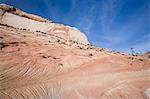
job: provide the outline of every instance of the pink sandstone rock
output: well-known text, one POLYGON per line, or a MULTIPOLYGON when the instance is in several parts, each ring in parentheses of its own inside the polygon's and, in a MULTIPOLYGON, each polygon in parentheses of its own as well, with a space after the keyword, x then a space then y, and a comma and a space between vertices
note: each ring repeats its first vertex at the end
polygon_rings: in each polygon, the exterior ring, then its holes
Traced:
MULTIPOLYGON (((7 25, 1 24, 0 27, 0 99, 149 99, 150 93, 150 58, 146 57, 142 55, 131 55, 120 53, 111 52, 111 51, 99 48, 96 48, 90 45, 85 45, 76 43, 71 41, 67 41, 58 37, 51 35, 48 33, 44 34, 40 32, 36 32, 14 28, 7 25)), ((51 32, 57 32, 59 37, 59 33, 65 36, 69 30, 68 28, 63 25, 61 26, 57 26, 57 28, 53 28, 51 32), (66 31, 64 32, 60 30, 66 31)))
POLYGON ((30 14, 29 14, 18 9, 8 5, 4 4, 0 4, 0 23, 3 24, 8 24, 6 25, 12 26, 16 28, 25 29, 27 29, 33 32, 34 31, 39 31, 53 34, 54 35, 61 37, 67 40, 72 40, 78 42, 78 43, 89 44, 89 43, 86 36, 77 29, 73 27, 67 26, 66 26, 62 24, 53 23, 53 22, 36 15, 30 14))

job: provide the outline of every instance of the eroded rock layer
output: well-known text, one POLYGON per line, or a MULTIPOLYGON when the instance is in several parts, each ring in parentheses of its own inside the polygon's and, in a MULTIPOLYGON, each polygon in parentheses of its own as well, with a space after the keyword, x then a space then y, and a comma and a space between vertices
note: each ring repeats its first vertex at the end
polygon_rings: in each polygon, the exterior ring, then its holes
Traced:
POLYGON ((61 24, 53 23, 53 22, 36 15, 30 14, 29 14, 18 9, 14 7, 4 4, 0 4, 0 23, 2 24, 6 24, 10 26, 11 26, 21 29, 25 29, 29 30, 33 32, 34 31, 47 32, 45 33, 53 34, 57 36, 61 37, 67 40, 72 40, 78 42, 78 43, 89 44, 89 43, 86 36, 77 29, 73 27, 68 26, 61 24))
POLYGON ((66 42, 66 40, 56 36, 47 33, 39 32, 29 32, 31 31, 17 29, 6 25, 0 25, 0 99, 150 99, 150 58, 139 55, 134 55, 134 56, 121 53, 117 53, 109 52, 103 49, 93 47, 89 45, 85 45, 72 42, 66 42))

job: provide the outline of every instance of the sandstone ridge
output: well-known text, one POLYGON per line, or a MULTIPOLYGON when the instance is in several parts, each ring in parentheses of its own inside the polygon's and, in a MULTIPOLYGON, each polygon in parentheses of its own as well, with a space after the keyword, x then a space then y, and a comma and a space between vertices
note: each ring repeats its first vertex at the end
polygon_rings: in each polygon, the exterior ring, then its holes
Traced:
POLYGON ((4 4, 0 4, 0 23, 3 24, 7 24, 7 25, 22 29, 27 29, 31 31, 39 31, 53 34, 57 36, 59 36, 67 40, 72 40, 76 42, 85 44, 89 44, 89 43, 86 36, 77 29, 73 27, 68 26, 61 24, 53 23, 53 22, 36 15, 30 14, 29 14, 18 9, 12 6, 11 6, 4 4))
POLYGON ((150 99, 150 62, 149 51, 144 54, 127 54, 106 49, 102 48, 97 48, 89 44, 85 44, 77 42, 79 38, 75 37, 76 41, 68 39, 64 34, 67 33, 74 33, 71 27, 49 22, 33 21, 33 19, 25 18, 8 11, 3 14, 4 6, 1 11, 1 21, 6 23, 0 23, 0 99, 150 99), (21 23, 22 27, 20 27, 19 23, 14 25, 14 20, 10 19, 12 18, 14 19, 18 18, 20 22, 24 22, 28 21, 35 22, 36 26, 32 26, 30 31, 26 24, 21 23), (42 26, 41 24, 50 24, 52 25, 48 31, 49 32, 38 30, 36 30, 38 26, 38 22, 42 26))

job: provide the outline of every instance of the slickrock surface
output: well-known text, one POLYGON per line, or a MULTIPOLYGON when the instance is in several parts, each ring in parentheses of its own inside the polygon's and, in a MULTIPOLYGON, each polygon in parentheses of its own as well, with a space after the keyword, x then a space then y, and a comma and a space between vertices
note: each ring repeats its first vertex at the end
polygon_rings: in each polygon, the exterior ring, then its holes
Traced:
POLYGON ((12 26, 16 28, 25 29, 29 30, 33 32, 36 31, 45 32, 50 34, 54 34, 55 35, 63 38, 67 40, 72 40, 78 42, 78 43, 89 44, 89 43, 86 36, 84 34, 74 27, 67 26, 62 24, 53 23, 53 22, 36 15, 30 14, 29 14, 18 9, 14 7, 4 4, 0 4, 0 23, 10 25, 8 26, 12 26))
POLYGON ((6 25, 0 25, 0 99, 150 99, 150 58, 139 55, 130 55, 119 53, 109 52, 104 49, 99 49, 89 45, 85 45, 72 42, 68 42, 64 39, 62 39, 56 36, 41 32, 31 32, 26 30, 22 30, 10 27, 6 25))
POLYGON ((38 16, 26 13, 14 7, 3 4, 0 4, 0 99, 150 99, 150 62, 149 51, 141 55, 130 55, 118 52, 114 52, 110 50, 102 48, 95 48, 94 46, 90 45, 85 35, 75 28, 61 24, 53 23, 53 22, 38 16))

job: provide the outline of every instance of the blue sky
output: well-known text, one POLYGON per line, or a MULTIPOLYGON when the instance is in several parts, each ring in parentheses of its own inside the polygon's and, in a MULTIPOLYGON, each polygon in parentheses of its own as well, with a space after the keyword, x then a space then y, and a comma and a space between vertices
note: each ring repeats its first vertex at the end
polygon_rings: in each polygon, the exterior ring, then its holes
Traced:
POLYGON ((129 52, 131 47, 137 52, 143 52, 147 50, 150 50, 150 7, 149 9, 150 4, 150 0, 0 0, 0 3, 4 3, 15 6, 27 12, 39 15, 55 22, 61 23, 76 27, 87 36, 90 42, 94 45, 98 47, 102 47, 109 48, 120 51, 129 52))

